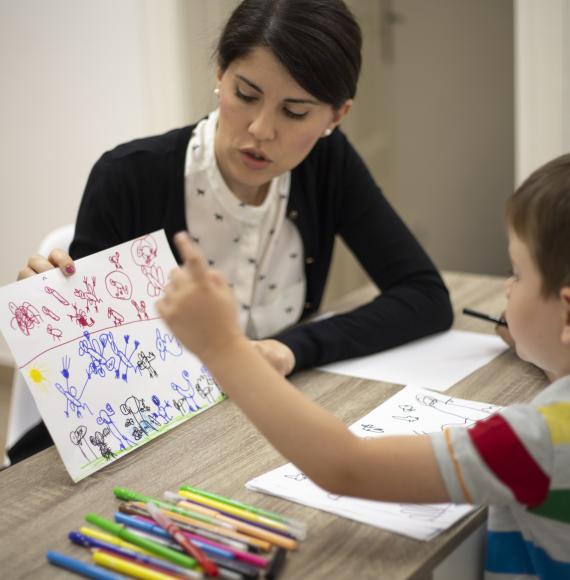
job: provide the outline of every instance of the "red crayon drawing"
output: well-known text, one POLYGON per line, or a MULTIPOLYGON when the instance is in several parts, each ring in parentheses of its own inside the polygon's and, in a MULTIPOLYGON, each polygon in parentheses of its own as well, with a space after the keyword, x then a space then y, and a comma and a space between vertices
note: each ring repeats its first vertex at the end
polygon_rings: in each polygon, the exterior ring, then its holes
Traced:
POLYGON ((140 266, 151 266, 157 255, 157 245, 155 240, 151 234, 140 238, 134 241, 131 246, 131 254, 135 263, 140 266))
POLYGON ((118 251, 116 251, 113 255, 108 258, 110 262, 114 265, 117 270, 122 269, 123 269, 120 263, 119 264, 120 255, 118 251))
POLYGON ((63 333, 60 329, 54 327, 53 328, 51 324, 48 324, 46 329, 47 333, 51 335, 53 337, 54 341, 60 341, 63 333))
POLYGON ((105 279, 105 286, 107 291, 111 297, 121 300, 130 300, 132 293, 132 284, 130 278, 124 272, 116 271, 108 273, 105 279))
POLYGON ((157 245, 155 240, 150 234, 134 241, 131 246, 131 254, 135 263, 140 266, 141 271, 148 281, 147 288, 148 295, 152 297, 157 297, 161 292, 165 285, 164 275, 161 267, 154 264, 157 254, 157 245))
POLYGON ((85 286, 85 290, 79 289, 74 289, 74 295, 79 298, 85 300, 85 306, 88 313, 91 307, 94 307, 96 312, 98 312, 98 303, 102 303, 102 299, 98 298, 95 292, 96 281, 96 277, 92 275, 90 284, 87 277, 83 277, 83 282, 85 286))
POLYGON ((59 321, 60 319, 60 317, 47 307, 45 306, 42 307, 42 312, 50 318, 55 321, 59 321))
POLYGON ((113 308, 109 307, 107 312, 107 316, 108 318, 113 320, 114 326, 118 326, 122 324, 124 321, 124 316, 115 310, 113 308))
POLYGON ((133 299, 131 302, 132 304, 136 309, 139 320, 143 320, 144 319, 148 320, 148 315, 146 311, 146 305, 144 300, 141 300, 138 304, 137 301, 133 299))
POLYGON ((93 318, 89 316, 89 320, 87 319, 87 315, 84 310, 80 309, 73 303, 73 307, 76 314, 68 315, 71 320, 76 322, 80 327, 91 327, 95 322, 93 318))
POLYGON ((26 301, 20 307, 13 302, 10 302, 8 306, 13 316, 10 323, 12 328, 14 328, 14 322, 16 323, 19 329, 24 335, 29 336, 31 331, 35 326, 39 326, 42 319, 37 309, 33 305, 26 301))
POLYGON ((50 294, 51 295, 55 298, 62 304, 67 306, 71 304, 58 292, 54 289, 46 285, 45 289, 46 293, 50 294))

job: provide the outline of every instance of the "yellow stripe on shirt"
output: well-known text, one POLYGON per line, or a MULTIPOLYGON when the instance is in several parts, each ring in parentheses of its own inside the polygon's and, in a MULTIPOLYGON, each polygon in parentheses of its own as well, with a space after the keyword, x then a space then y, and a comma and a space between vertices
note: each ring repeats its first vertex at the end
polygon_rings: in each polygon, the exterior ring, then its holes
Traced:
POLYGON ((551 435, 552 442, 555 444, 570 443, 570 402, 557 402, 550 405, 539 407, 538 410, 544 417, 551 435))

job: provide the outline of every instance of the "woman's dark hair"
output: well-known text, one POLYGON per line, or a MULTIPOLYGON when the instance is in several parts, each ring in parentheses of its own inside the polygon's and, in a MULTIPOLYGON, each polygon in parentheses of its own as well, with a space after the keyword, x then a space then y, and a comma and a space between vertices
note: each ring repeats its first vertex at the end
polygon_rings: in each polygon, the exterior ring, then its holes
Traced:
POLYGON ((254 47, 268 47, 300 86, 319 100, 338 108, 348 99, 354 97, 361 65, 361 49, 362 41, 360 28, 352 14, 342 0, 243 0, 234 11, 225 26, 218 43, 216 51, 218 65, 223 73, 234 59, 245 57, 254 47))

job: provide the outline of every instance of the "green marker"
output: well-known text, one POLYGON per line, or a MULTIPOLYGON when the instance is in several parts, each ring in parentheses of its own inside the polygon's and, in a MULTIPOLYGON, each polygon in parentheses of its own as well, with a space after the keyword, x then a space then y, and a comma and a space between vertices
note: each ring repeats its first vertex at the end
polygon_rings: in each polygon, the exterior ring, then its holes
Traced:
POLYGON ((85 516, 86 521, 118 537, 123 540, 134 544, 185 568, 197 569, 197 563, 195 559, 143 537, 129 531, 126 527, 92 513, 90 513, 85 516))
POLYGON ((306 532, 307 528, 305 523, 283 516, 279 514, 251 506, 238 501, 234 500, 209 492, 204 491, 200 489, 189 486, 180 486, 181 490, 189 491, 202 496, 219 502, 257 515, 264 516, 268 518, 306 532))
POLYGON ((190 510, 180 508, 170 503, 144 495, 122 487, 114 487, 113 492, 117 498, 126 501, 133 501, 145 503, 151 503, 169 511, 218 527, 223 527, 231 530, 235 530, 235 527, 229 524, 190 510))

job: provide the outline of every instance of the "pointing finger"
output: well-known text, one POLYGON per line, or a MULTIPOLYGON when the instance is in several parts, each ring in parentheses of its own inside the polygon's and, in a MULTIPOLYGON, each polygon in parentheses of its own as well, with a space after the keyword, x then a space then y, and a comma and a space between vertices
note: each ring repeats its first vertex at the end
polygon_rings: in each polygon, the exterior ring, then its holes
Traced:
POLYGON ((177 248, 183 261, 195 280, 195 281, 199 281, 205 278, 208 268, 201 254, 192 243, 187 232, 180 232, 175 235, 174 240, 177 248))

